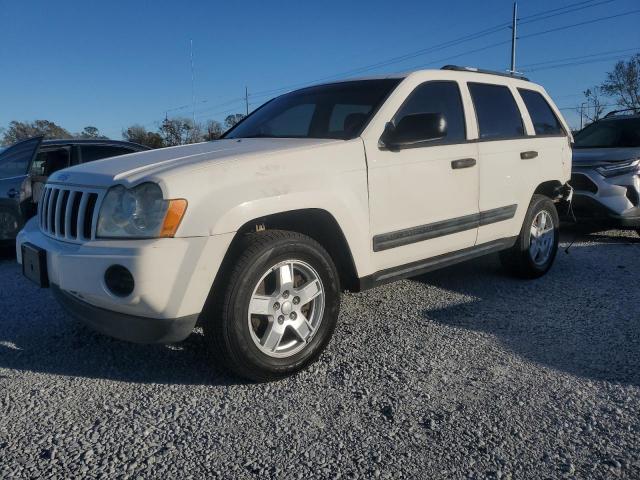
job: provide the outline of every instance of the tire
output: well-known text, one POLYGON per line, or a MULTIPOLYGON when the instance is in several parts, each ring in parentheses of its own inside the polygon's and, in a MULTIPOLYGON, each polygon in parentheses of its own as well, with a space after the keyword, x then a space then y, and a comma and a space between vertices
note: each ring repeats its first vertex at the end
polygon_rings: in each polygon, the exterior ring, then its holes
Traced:
POLYGON ((559 239, 559 217, 554 203, 546 196, 535 194, 530 203, 520 233, 514 246, 500 253, 501 262, 506 269, 516 276, 531 279, 541 277, 551 268, 557 254, 559 239), (536 238, 533 234, 533 229, 540 226, 544 216, 544 228, 549 230, 543 236, 536 238), (548 225, 549 220, 553 223, 549 229, 548 225), (534 225, 534 221, 539 222, 534 225))
POLYGON ((338 273, 330 256, 318 242, 302 234, 287 231, 269 230, 247 235, 232 262, 233 266, 224 271, 219 291, 212 291, 213 299, 210 308, 205 309, 203 323, 205 337, 217 362, 235 374, 251 381, 262 382, 279 379, 296 373, 315 361, 330 341, 338 318, 340 302, 340 289, 338 273), (318 295, 306 303, 302 302, 314 295, 318 295), (279 340, 274 340, 284 330, 279 340))
POLYGON ((7 244, 15 239, 22 225, 20 219, 15 212, 8 208, 0 207, 0 241, 7 241, 7 244))

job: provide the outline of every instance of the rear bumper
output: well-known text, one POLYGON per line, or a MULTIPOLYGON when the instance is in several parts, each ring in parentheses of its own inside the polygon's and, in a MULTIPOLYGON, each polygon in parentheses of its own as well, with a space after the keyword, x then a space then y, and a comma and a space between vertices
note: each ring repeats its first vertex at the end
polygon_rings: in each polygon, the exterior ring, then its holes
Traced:
POLYGON ((73 317, 100 333, 126 341, 138 343, 170 343, 180 341, 188 337, 195 326, 198 315, 193 315, 172 319, 158 319, 125 314, 96 307, 80 300, 63 291, 56 285, 51 286, 55 297, 64 309, 73 317))

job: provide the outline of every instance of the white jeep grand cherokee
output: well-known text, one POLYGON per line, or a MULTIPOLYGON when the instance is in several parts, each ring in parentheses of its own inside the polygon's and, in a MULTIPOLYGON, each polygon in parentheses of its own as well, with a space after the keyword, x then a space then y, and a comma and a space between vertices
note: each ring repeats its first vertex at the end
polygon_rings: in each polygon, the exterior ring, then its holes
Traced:
POLYGON ((568 196, 571 165, 570 130, 544 89, 523 79, 466 68, 451 66, 404 75, 332 83, 298 90, 267 102, 217 141, 131 154, 69 168, 53 175, 45 187, 38 214, 18 236, 17 253, 25 275, 43 286, 50 286, 65 309, 100 332, 134 342, 177 342, 187 337, 200 319, 206 338, 218 360, 237 374, 258 381, 278 378, 300 370, 318 357, 330 339, 338 318, 341 289, 356 291, 500 250, 503 263, 520 277, 538 277, 550 269, 557 250, 559 222, 555 204, 568 196))

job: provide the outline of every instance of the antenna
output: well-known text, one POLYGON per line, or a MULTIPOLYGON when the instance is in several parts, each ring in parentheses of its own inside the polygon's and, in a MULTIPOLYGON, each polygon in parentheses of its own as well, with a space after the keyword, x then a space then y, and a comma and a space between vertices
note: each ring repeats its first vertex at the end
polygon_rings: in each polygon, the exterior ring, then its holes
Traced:
POLYGON ((193 45, 193 41, 191 38, 190 43, 190 53, 191 75, 192 99, 192 119, 193 125, 195 128, 195 107, 196 103, 195 94, 195 79, 194 66, 193 45))

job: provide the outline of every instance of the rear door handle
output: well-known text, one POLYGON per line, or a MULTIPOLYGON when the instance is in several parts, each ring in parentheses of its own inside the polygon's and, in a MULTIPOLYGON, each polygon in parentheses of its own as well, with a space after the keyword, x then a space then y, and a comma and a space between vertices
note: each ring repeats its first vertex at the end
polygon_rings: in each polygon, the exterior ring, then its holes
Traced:
POLYGON ((520 153, 520 158, 523 160, 533 159, 537 157, 538 156, 538 152, 534 151, 526 151, 520 153))
POLYGON ((464 158, 466 159, 462 159, 451 161, 451 168, 454 169, 459 169, 468 168, 472 167, 476 165, 476 159, 472 158, 464 158))

